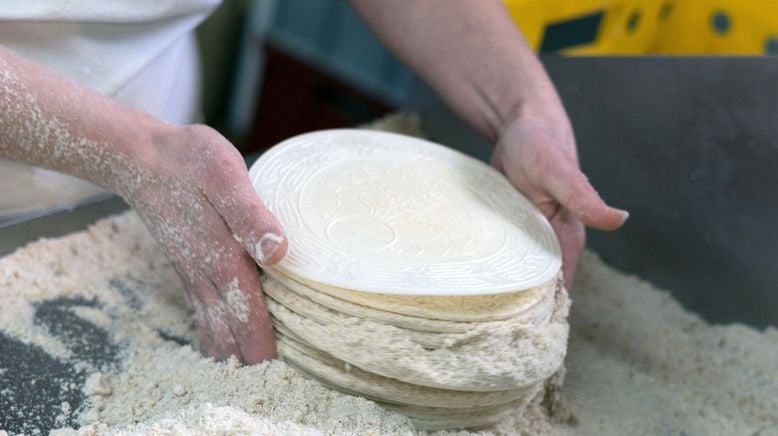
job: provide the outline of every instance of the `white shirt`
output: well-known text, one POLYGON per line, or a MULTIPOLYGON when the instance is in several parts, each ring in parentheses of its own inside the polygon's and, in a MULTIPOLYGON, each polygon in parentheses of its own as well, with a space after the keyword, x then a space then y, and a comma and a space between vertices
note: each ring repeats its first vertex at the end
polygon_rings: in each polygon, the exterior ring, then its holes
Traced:
MULTIPOLYGON (((190 124, 200 118, 200 84, 198 51, 193 31, 219 4, 221 0, 0 0, 0 44, 26 58, 69 77, 82 85, 134 108, 141 109, 174 124, 190 124)), ((98 191, 94 187, 66 176, 26 166, 0 161, 0 186, 11 188, 0 193, 0 217, 75 201, 98 191)))

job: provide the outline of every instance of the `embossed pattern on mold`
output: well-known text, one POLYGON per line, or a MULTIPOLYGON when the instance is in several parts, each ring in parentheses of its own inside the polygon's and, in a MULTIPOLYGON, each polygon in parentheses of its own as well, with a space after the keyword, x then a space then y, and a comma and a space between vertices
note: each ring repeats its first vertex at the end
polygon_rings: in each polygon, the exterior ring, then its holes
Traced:
POLYGON ((277 268, 326 285, 369 292, 415 295, 476 295, 519 291, 546 283, 554 278, 561 264, 559 247, 550 225, 537 209, 498 172, 480 161, 432 142, 393 133, 340 129, 308 133, 284 141, 263 155, 251 168, 250 177, 260 197, 281 222, 290 240, 289 253, 277 268))

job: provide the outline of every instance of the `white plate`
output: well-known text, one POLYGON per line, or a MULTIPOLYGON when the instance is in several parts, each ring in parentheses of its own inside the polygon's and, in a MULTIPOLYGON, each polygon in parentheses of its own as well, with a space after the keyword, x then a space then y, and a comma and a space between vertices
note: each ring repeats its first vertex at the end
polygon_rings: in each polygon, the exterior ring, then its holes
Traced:
POLYGON ((542 214, 497 171, 476 159, 432 142, 393 133, 348 129, 313 132, 288 139, 269 150, 251 168, 249 176, 259 196, 280 221, 289 239, 289 254, 275 267, 310 281, 350 290, 403 295, 481 295, 520 291, 544 284, 554 279, 561 266, 560 248, 551 227, 542 214))

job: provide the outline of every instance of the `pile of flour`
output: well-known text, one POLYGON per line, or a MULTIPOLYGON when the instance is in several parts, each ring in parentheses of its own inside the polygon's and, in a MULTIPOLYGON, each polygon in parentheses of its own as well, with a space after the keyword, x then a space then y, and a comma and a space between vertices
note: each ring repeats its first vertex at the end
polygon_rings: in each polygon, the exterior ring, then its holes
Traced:
MULTIPOLYGON (((72 347, 32 320, 36 301, 80 296, 100 304, 71 309, 75 315, 105 329, 121 348, 118 365, 101 370, 86 362, 81 367, 87 376, 83 389, 88 400, 71 412, 79 434, 179 432, 286 434, 416 434, 408 419, 387 411, 367 400, 335 392, 303 377, 283 362, 276 361, 243 368, 234 361, 218 363, 202 358, 194 348, 195 334, 177 277, 134 212, 101 221, 82 232, 64 238, 36 242, 0 261, 0 332, 38 347, 60 360, 73 359, 72 347)), ((761 332, 741 325, 712 326, 682 309, 669 294, 608 267, 589 252, 583 255, 573 296, 567 380, 559 395, 566 397, 571 419, 550 427, 544 419, 551 404, 532 404, 533 411, 518 423, 511 417, 491 431, 515 435, 517 426, 534 433, 603 434, 769 434, 778 430, 778 331, 773 327, 761 332)))
MULTIPOLYGON (((132 212, 100 221, 84 231, 66 237, 34 243, 0 260, 0 340, 20 348, 25 354, 0 354, 0 435, 3 422, 24 422, 23 432, 62 426, 55 434, 330 434, 420 434, 406 418, 388 411, 370 401, 336 392, 306 378, 280 360, 244 368, 234 361, 218 363, 201 357, 196 349, 196 336, 179 279, 137 216, 132 212), (31 387, 49 383, 50 396, 32 398, 40 407, 23 407, 27 393, 3 384, 22 374, 31 387)), ((512 434, 778 434, 778 329, 771 327, 761 331, 742 325, 713 326, 684 310, 670 294, 604 265, 593 253, 583 254, 573 289, 565 383, 531 404, 522 416, 511 415, 483 433, 512 434)), ((392 130, 418 134, 418 119, 402 115, 389 120, 392 130)))

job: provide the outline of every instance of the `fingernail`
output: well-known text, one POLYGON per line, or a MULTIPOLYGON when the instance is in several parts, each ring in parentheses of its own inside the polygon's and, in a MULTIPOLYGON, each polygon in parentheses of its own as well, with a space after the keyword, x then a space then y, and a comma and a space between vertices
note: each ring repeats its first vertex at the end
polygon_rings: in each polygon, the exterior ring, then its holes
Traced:
POLYGON ((630 217, 630 213, 628 211, 624 210, 618 210, 619 213, 622 217, 622 223, 623 223, 630 217))
POLYGON ((270 232, 263 234, 255 246, 255 259, 260 265, 264 265, 266 259, 270 258, 278 249, 283 241, 283 237, 277 234, 270 232))

